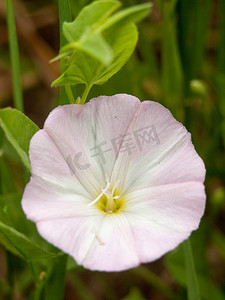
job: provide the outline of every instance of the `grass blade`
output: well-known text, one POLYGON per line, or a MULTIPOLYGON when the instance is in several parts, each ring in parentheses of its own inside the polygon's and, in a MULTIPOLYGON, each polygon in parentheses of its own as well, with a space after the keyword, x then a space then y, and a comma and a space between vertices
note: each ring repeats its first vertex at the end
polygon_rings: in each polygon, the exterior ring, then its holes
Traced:
POLYGON ((19 54, 17 37, 15 23, 13 9, 12 0, 6 0, 7 18, 9 41, 10 55, 12 71, 13 85, 13 91, 14 105, 18 110, 23 111, 23 99, 21 83, 20 72, 20 67, 19 54))
POLYGON ((164 17, 163 30, 162 53, 162 79, 163 93, 164 99, 166 106, 170 108, 173 112, 173 113, 178 113, 180 104, 182 98, 183 84, 183 73, 181 63, 180 55, 178 47, 175 26, 173 18, 170 14, 171 13, 169 4, 164 3, 164 17), (174 110, 176 107, 176 112, 174 110))
POLYGON ((183 243, 184 251, 185 263, 187 276, 188 292, 188 300, 200 300, 200 296, 196 273, 195 268, 191 245, 189 238, 188 240, 187 240, 183 243))
MULTIPOLYGON (((72 21, 71 10, 70 5, 70 1, 68 0, 58 0, 59 13, 60 37, 60 48, 62 48, 67 42, 63 34, 62 29, 63 24, 66 20, 68 22, 72 21)), ((69 100, 64 86, 60 88, 60 92, 59 103, 60 105, 69 104, 69 100)), ((60 63, 60 73, 62 74, 65 68, 63 60, 61 60, 60 63)))
POLYGON ((179 17, 178 21, 179 35, 179 43, 181 54, 184 71, 187 81, 187 85, 189 85, 189 81, 198 77, 204 61, 205 57, 206 41, 209 23, 211 10, 212 0, 200 1, 202 0, 191 0, 187 1, 183 0, 178 1, 178 7, 179 17))

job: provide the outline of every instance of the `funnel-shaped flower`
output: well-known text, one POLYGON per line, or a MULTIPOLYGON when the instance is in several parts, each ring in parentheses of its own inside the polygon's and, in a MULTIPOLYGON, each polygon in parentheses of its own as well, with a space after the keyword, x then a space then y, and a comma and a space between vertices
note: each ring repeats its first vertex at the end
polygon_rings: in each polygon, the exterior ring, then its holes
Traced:
POLYGON ((141 263, 155 260, 189 237, 190 233, 198 227, 205 205, 204 179, 205 173, 204 164, 192 145, 190 135, 181 123, 176 121, 168 110, 158 103, 147 101, 141 103, 137 98, 123 94, 110 97, 103 96, 92 100, 84 105, 68 105, 59 107, 51 112, 45 123, 44 128, 35 134, 31 141, 30 150, 30 157, 32 168, 32 175, 23 195, 22 206, 28 218, 36 223, 39 232, 45 239, 73 257, 78 263, 92 270, 119 271, 134 267, 141 263))

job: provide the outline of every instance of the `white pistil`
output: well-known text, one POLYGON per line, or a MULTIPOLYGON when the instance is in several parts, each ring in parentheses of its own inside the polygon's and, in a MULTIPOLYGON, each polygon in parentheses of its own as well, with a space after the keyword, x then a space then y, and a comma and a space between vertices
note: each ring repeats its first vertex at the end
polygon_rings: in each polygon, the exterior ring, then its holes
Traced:
MULTIPOLYGON (((112 191, 112 196, 114 193, 115 189, 119 186, 120 182, 121 181, 117 180, 114 187, 112 191)), ((116 195, 116 197, 117 197, 117 196, 116 195)), ((118 199, 119 199, 119 198, 118 197, 118 199)))
POLYGON ((92 206, 93 204, 97 203, 102 196, 105 195, 107 198, 106 208, 105 211, 109 213, 113 213, 113 208, 115 205, 113 200, 121 199, 119 195, 115 196, 113 196, 114 193, 116 188, 117 188, 120 183, 119 179, 118 182, 117 180, 111 192, 110 187, 110 179, 108 175, 106 173, 105 175, 106 183, 107 183, 105 188, 100 187, 101 192, 96 199, 94 199, 90 204, 89 202, 88 206, 92 206))
POLYGON ((97 202, 105 193, 104 194, 105 190, 102 190, 102 191, 97 198, 87 205, 90 206, 91 206, 97 202))

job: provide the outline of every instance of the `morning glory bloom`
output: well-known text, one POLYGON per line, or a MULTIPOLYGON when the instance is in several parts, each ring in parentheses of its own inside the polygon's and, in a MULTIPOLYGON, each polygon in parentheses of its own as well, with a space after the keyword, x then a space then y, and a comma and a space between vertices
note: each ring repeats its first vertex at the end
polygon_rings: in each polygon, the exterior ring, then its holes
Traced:
POLYGON ((34 135, 30 144, 30 159, 33 173, 23 195, 22 204, 26 217, 36 223, 39 232, 46 240, 73 257, 77 263, 92 270, 111 271, 119 271, 138 266, 139 264, 154 261, 189 237, 192 231, 197 229, 205 207, 205 195, 204 186, 205 168, 203 162, 196 152, 192 144, 190 135, 182 124, 175 120, 169 110, 158 103, 150 101, 141 102, 135 97, 123 93, 109 97, 105 96, 98 97, 83 105, 75 104, 60 106, 53 110, 48 117, 43 128, 34 135))

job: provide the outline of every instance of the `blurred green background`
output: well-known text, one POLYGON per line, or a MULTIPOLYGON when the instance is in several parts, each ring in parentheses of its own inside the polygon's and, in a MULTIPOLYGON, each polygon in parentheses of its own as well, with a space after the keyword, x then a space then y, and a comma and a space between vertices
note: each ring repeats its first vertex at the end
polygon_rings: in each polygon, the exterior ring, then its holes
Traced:
MULTIPOLYGON (((147 99, 159 102, 171 110, 174 116, 187 127, 192 136, 193 144, 205 163, 207 172, 206 181, 207 202, 206 211, 198 231, 192 234, 191 241, 201 298, 210 300, 225 299, 225 230, 224 226, 225 214, 225 73, 225 0, 155 0, 153 9, 149 17, 138 24, 139 39, 135 52, 123 69, 102 86, 95 86, 89 95, 89 99, 95 96, 122 93, 134 94, 141 100, 147 99)), ((50 111, 59 104, 59 89, 50 87, 51 83, 59 76, 59 63, 49 63, 59 52, 59 25, 57 0, 42 0, 13 0, 19 46, 24 105, 25 114, 41 127, 50 111)), ((167 299, 187 299, 187 281, 182 244, 178 248, 157 261, 126 272, 114 273, 89 272, 69 261, 66 279, 64 299, 127 299, 150 299, 154 300, 167 299)), ((1 175, 0 190, 0 200, 8 204, 13 219, 15 213, 15 226, 17 230, 32 236, 35 227, 26 221, 20 207, 21 196, 29 175, 24 171, 20 160, 1 132, 1 145, 0 168, 1 175)), ((34 299, 34 286, 31 268, 27 263, 0 246, 0 299, 34 299)), ((0 0, 0 107, 13 106, 12 80, 11 73, 5 3, 0 0)), ((70 0, 73 19, 83 7, 93 1, 81 0, 70 0)), ((128 0, 122 2, 125 7, 146 2, 148 1, 128 0)), ((81 85, 75 92, 79 96, 83 89, 81 85)), ((38 274, 40 280, 41 268, 38 274)))

